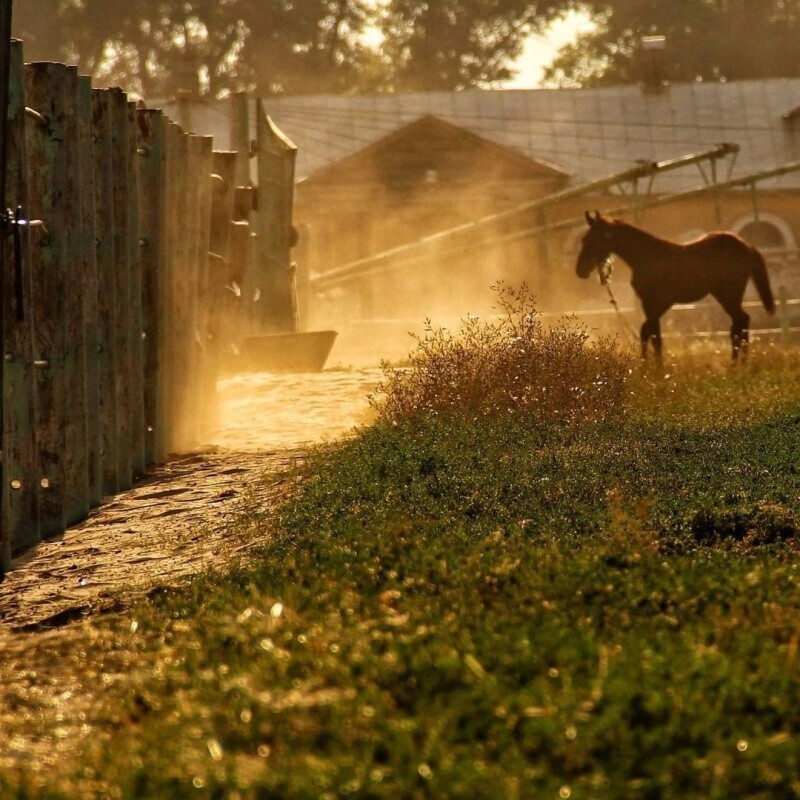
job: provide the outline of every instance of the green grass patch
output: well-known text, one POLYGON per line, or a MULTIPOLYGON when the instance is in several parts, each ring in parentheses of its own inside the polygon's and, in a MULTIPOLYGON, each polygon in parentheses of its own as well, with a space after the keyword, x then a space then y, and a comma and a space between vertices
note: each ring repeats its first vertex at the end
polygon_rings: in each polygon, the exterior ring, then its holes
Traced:
MULTIPOLYGON (((243 521, 275 527, 271 544, 229 574, 198 577, 189 587, 165 590, 129 613, 94 623, 82 660, 89 679, 115 674, 88 717, 94 732, 74 758, 34 774, 0 776, 9 796, 159 798, 515 797, 526 798, 773 798, 800 794, 800 671, 798 667, 800 584, 796 544, 800 491, 800 384, 791 359, 778 350, 753 354, 750 367, 731 371, 687 359, 658 381, 636 374, 625 361, 608 362, 619 383, 593 406, 581 400, 577 413, 558 420, 540 404, 476 411, 480 404, 398 405, 354 439, 317 451, 306 469, 302 487, 273 520, 243 521)), ((596 364, 593 346, 585 339, 576 358, 596 364)))

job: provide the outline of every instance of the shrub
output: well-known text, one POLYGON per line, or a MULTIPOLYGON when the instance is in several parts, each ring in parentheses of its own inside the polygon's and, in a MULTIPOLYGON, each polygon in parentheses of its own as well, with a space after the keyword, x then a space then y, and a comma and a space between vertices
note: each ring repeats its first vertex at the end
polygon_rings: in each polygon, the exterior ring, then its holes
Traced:
POLYGON ((524 285, 517 290, 501 285, 492 288, 498 296, 499 317, 486 320, 473 316, 462 319, 459 336, 444 328, 435 328, 427 321, 424 335, 415 338, 418 346, 409 356, 410 365, 400 370, 383 362, 384 379, 370 400, 382 420, 396 422, 418 415, 453 414, 470 418, 499 413, 525 413, 542 420, 571 422, 604 419, 618 409, 623 399, 626 380, 630 372, 630 360, 620 353, 614 340, 607 337, 591 341, 587 330, 573 318, 565 318, 549 329, 543 325, 535 300, 524 285))

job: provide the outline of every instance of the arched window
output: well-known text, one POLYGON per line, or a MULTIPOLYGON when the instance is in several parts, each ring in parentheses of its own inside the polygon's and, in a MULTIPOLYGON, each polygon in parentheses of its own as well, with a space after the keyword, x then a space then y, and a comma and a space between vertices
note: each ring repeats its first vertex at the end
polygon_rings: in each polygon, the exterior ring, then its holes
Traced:
POLYGON ((755 215, 749 215, 738 220, 731 226, 732 230, 754 246, 765 251, 796 251, 796 242, 792 229, 786 222, 777 215, 767 212, 761 212, 756 219, 755 215))
POLYGON ((786 242, 784 237, 780 230, 772 223, 764 220, 754 221, 748 223, 739 231, 739 235, 749 243, 755 247, 763 249, 786 249, 786 242))

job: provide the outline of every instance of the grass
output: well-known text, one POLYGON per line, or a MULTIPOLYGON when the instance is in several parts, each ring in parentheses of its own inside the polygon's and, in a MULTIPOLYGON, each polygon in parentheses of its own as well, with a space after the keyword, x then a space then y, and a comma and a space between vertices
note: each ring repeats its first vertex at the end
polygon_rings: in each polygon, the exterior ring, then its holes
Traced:
MULTIPOLYGON (((407 372, 387 378, 378 422, 352 440, 319 450, 306 468, 302 487, 273 520, 244 515, 239 525, 275 528, 270 545, 230 572, 199 577, 187 586, 163 590, 128 612, 84 626, 66 651, 50 638, 36 648, 41 662, 63 661, 55 683, 79 674, 89 734, 68 758, 0 774, 3 797, 238 798, 434 797, 507 798, 786 798, 800 795, 800 670, 798 666, 800 578, 796 548, 800 490, 800 379, 794 367, 797 351, 763 349, 745 369, 729 370, 706 355, 679 357, 662 379, 652 380, 569 325, 556 337, 529 325, 525 345, 542 346, 555 364, 562 345, 574 356, 561 384, 612 387, 611 391, 562 393, 560 406, 531 402, 536 385, 520 387, 518 362, 492 371, 492 391, 481 391, 476 369, 452 373, 443 403, 431 389, 433 353, 448 370, 447 349, 464 343, 432 331, 407 372), (509 409, 510 397, 528 398, 509 409)), ((506 332, 473 326, 480 337, 507 343, 506 332)), ((24 719, 15 733, 31 731, 24 719)))

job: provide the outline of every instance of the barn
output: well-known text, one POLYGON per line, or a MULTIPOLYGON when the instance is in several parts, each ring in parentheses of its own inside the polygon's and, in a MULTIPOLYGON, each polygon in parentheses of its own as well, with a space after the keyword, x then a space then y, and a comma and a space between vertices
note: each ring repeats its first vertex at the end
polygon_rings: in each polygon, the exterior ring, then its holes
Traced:
MULTIPOLYGON (((427 316, 485 312, 493 303, 489 286, 496 280, 529 282, 544 309, 554 313, 600 307, 607 301, 595 286, 577 285, 571 270, 583 230, 579 222, 585 209, 617 210, 655 233, 684 240, 716 228, 739 232, 767 253, 774 285, 790 298, 800 298, 797 246, 800 224, 800 78, 730 82, 640 85, 578 89, 439 92, 366 96, 277 96, 264 99, 267 112, 298 146, 295 220, 303 233, 297 258, 310 276, 310 296, 302 303, 315 326, 341 320, 400 319, 399 325, 427 316), (547 227, 548 235, 524 235, 547 227)), ((226 108, 196 107, 198 128, 219 126, 226 108)), ((619 291, 622 304, 634 304, 620 278, 619 291)))

